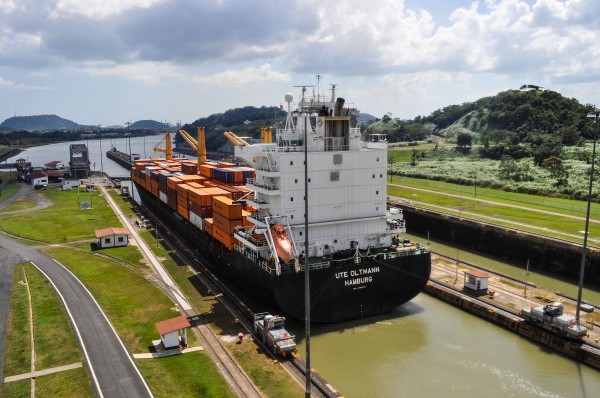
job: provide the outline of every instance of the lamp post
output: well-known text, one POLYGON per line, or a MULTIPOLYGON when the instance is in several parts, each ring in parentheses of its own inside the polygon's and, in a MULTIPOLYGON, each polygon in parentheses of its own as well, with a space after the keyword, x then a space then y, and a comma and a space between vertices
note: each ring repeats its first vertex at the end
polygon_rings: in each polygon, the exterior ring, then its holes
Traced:
POLYGON ((600 110, 594 106, 592 113, 591 111, 587 116, 595 119, 595 123, 593 137, 592 161, 590 175, 588 193, 587 207, 585 227, 584 238, 580 268, 577 305, 576 308, 576 321, 579 325, 580 315, 580 307, 581 305, 585 266, 587 250, 587 244, 589 223, 591 202, 592 190, 595 165, 595 159, 596 143, 598 128, 598 118, 600 114, 600 110))
POLYGON ((307 125, 309 121, 309 117, 308 114, 304 114, 304 169, 305 179, 304 183, 305 187, 305 251, 304 255, 305 267, 305 320, 306 346, 305 391, 305 397, 308 398, 312 395, 310 390, 311 384, 310 350, 310 289, 309 266, 309 259, 308 208, 308 175, 307 142, 307 125))
POLYGON ((102 140, 101 125, 98 125, 100 138, 100 154, 101 168, 102 178, 104 178, 103 163, 103 157, 104 155, 102 151, 102 140))

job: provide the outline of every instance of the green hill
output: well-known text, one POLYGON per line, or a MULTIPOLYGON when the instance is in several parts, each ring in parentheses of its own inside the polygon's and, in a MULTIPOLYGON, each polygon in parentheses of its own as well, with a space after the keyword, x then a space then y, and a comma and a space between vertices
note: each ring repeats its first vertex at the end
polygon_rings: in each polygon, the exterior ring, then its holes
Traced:
POLYGON ((56 115, 35 115, 33 116, 20 116, 10 117, 0 124, 0 129, 8 131, 12 130, 33 131, 59 130, 66 129, 76 129, 84 127, 70 120, 62 118, 56 115))

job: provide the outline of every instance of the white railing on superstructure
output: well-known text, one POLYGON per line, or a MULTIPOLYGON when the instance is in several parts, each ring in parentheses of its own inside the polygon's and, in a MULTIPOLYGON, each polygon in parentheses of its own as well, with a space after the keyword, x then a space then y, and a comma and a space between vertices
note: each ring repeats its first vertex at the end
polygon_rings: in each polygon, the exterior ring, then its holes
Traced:
POLYGON ((259 180, 252 178, 250 178, 246 180, 246 184, 248 185, 257 187, 262 188, 268 190, 278 190, 280 189, 278 184, 272 183, 268 183, 261 181, 257 181, 259 180))

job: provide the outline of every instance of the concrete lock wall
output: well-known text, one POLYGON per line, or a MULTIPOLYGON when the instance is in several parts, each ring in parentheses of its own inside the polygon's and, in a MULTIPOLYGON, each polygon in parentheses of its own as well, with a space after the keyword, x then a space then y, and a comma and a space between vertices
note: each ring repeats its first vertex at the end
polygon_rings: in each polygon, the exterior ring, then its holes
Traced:
MULTIPOLYGON (((425 236, 429 233, 430 238, 444 241, 508 260, 520 264, 525 268, 527 261, 530 261, 530 268, 560 275, 578 281, 581 261, 581 245, 539 236, 506 228, 464 219, 457 216, 436 213, 406 205, 402 205, 403 213, 410 233, 417 233, 425 236)), ((593 249, 589 249, 585 272, 585 281, 596 286, 600 286, 600 251, 593 249)), ((584 228, 584 221, 582 221, 582 231, 584 228)))

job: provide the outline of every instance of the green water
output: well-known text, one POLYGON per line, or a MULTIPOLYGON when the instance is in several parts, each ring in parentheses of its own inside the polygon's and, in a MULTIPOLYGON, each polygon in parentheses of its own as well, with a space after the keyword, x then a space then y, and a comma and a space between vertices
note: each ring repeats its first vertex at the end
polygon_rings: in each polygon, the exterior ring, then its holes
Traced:
MULTIPOLYGON (((593 398, 600 397, 600 372, 567 358, 425 294, 421 294, 414 299, 386 316, 336 325, 313 325, 311 329, 311 367, 315 369, 345 397, 441 397, 445 398, 482 397, 572 397, 593 398)), ((521 279, 525 277, 523 268, 459 249, 457 258, 521 279)), ((570 282, 557 280, 530 270, 528 280, 539 286, 563 292, 573 296, 577 296, 577 286, 570 282)), ((305 340, 303 325, 295 325, 291 320, 290 325, 296 334, 300 356, 305 357, 305 340)), ((457 249, 431 241, 432 250, 456 258, 457 249)), ((583 299, 600 304, 600 292, 584 288, 583 299)), ((425 239, 413 236, 407 237, 425 243, 425 239)))
MULTIPOLYGON (((441 397, 445 398, 488 397, 600 397, 600 372, 575 362, 422 293, 411 302, 397 309, 390 316, 338 325, 313 325, 311 332, 311 367, 315 369, 345 397, 441 397)), ((300 356, 305 357, 305 337, 296 331, 300 356)))

